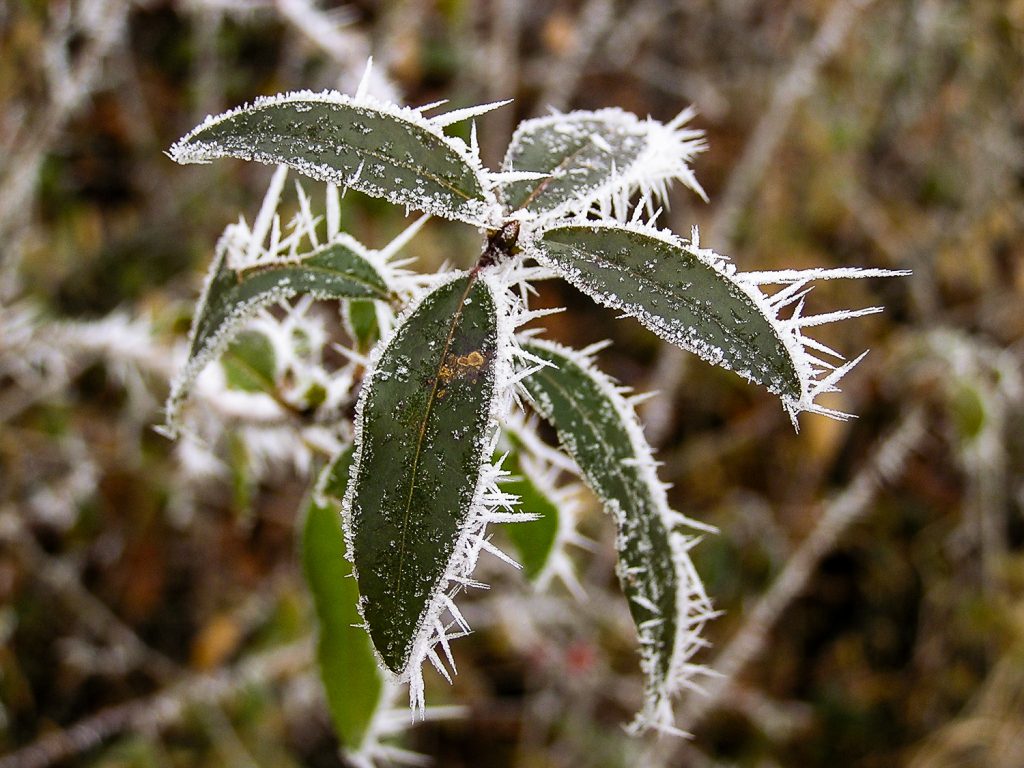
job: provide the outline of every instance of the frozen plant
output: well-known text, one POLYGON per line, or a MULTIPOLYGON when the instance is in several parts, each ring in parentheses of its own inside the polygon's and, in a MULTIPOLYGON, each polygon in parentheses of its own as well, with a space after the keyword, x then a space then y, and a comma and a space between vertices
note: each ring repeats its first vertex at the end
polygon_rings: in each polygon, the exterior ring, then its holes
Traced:
POLYGON ((517 128, 499 172, 482 166, 474 126, 467 143, 444 129, 501 106, 502 102, 429 116, 439 105, 408 109, 373 98, 361 85, 355 94, 299 92, 273 96, 208 119, 172 146, 171 158, 184 164, 229 157, 282 165, 254 225, 235 224, 222 239, 195 316, 188 364, 172 390, 167 416, 173 431, 190 384, 201 369, 225 349, 246 319, 262 306, 301 294, 340 302, 351 343, 345 392, 359 390, 348 444, 322 474, 306 518, 306 564, 321 624, 320 659, 332 713, 344 744, 368 761, 375 754, 380 702, 396 682, 408 682, 412 707, 424 710, 422 664, 429 660, 446 678, 455 669, 450 641, 470 631, 454 600, 463 589, 483 586, 472 575, 483 551, 513 562, 490 542, 488 524, 513 521, 511 539, 531 574, 566 573, 560 546, 574 535, 558 517, 571 512, 552 480, 560 470, 571 469, 595 492, 617 525, 618 575, 637 629, 647 697, 631 728, 673 731, 672 699, 702 671, 691 659, 702 644, 700 630, 714 611, 688 554, 707 527, 671 509, 629 394, 594 365, 594 349, 574 350, 517 329, 546 312, 529 309, 534 281, 560 276, 597 301, 636 319, 660 336, 775 393, 794 422, 802 410, 846 419, 817 402, 856 364, 805 334, 811 327, 878 311, 874 308, 805 316, 802 304, 813 280, 893 275, 890 271, 847 268, 742 273, 724 257, 700 245, 696 227, 688 240, 656 224, 668 185, 677 180, 704 197, 689 163, 705 146, 701 131, 689 128, 690 109, 666 124, 613 109, 574 112, 525 121, 517 128), (339 230, 339 189, 348 188, 479 229, 482 249, 473 269, 418 276, 394 257, 407 238, 383 251, 371 251, 339 230), (301 192, 299 223, 283 232, 276 212, 286 166, 327 184, 326 239, 317 239, 317 220, 301 192), (552 425, 561 443, 558 449, 543 443, 533 431, 539 417, 552 425), (331 693, 332 681, 343 667, 348 681, 345 692, 331 693))

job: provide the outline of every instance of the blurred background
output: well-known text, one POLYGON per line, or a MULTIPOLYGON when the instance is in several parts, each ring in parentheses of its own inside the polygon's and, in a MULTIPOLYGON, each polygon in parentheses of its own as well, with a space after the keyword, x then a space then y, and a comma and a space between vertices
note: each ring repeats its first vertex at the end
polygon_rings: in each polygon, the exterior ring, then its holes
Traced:
MULTIPOLYGON (((720 616, 709 625, 700 661, 721 674, 679 704, 679 724, 693 739, 628 738, 622 730, 642 697, 634 631, 614 576, 613 526, 587 498, 580 525, 597 547, 571 552, 588 600, 578 601, 559 585, 539 593, 508 567, 481 565, 493 589, 463 601, 475 634, 454 644, 460 673, 451 687, 431 673, 427 701, 462 705, 462 716, 411 726, 400 742, 443 766, 914 766, 1022 766, 1024 759, 1024 4, 1021 0, 687 0, 458 0, 328 3, 309 0, 2 0, 0 10, 0 751, 0 766, 341 766, 311 658, 312 614, 296 552, 296 523, 311 469, 247 440, 229 419, 205 456, 188 455, 153 431, 213 246, 226 223, 254 216, 272 169, 237 161, 177 167, 162 152, 204 116, 262 95, 297 88, 353 87, 372 53, 381 85, 412 106, 449 98, 451 108, 515 97, 478 125, 484 160, 496 168, 517 120, 557 109, 617 106, 666 121, 692 103, 711 146, 695 167, 711 203, 680 190, 665 220, 678 233, 700 224, 703 242, 747 269, 859 266, 915 270, 912 278, 828 283, 810 295, 815 312, 882 304, 887 311, 822 329, 819 339, 851 356, 872 349, 829 404, 859 416, 845 423, 805 415, 796 434, 775 397, 670 348, 632 321, 619 319, 560 284, 545 285, 540 303, 569 309, 545 322, 552 336, 577 347, 610 337, 600 364, 625 384, 662 393, 641 411, 674 507, 720 528, 693 552, 720 616)), ((411 247, 422 270, 472 263, 480 243, 467 228, 432 221, 411 247)), ((404 212, 349 192, 342 225, 371 247, 381 247, 405 225, 404 212)))

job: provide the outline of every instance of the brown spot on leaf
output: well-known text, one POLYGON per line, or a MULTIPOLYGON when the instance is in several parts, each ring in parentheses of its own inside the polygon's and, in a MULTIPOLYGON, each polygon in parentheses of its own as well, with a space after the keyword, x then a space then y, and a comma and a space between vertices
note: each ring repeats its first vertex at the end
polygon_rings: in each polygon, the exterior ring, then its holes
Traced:
POLYGON ((456 379, 464 379, 475 383, 478 379, 481 369, 488 360, 480 351, 475 350, 465 355, 448 354, 440 368, 438 373, 440 381, 446 385, 456 379))

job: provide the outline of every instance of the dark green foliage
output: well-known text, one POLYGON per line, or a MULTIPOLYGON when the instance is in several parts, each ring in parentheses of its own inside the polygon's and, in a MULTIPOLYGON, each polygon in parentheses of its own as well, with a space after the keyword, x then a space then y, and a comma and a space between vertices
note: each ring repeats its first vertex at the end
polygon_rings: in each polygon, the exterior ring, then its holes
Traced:
POLYGON ((379 339, 380 332, 376 316, 376 312, 372 301, 349 300, 343 309, 346 328, 352 338, 355 350, 366 355, 379 339))
POLYGON ((438 590, 468 515, 486 454, 497 349, 497 322, 495 301, 487 284, 464 275, 430 293, 403 323, 380 356, 364 390, 357 426, 359 433, 358 473, 351 494, 351 526, 363 613, 379 655, 394 673, 403 671, 424 613, 438 590))
POLYGON ((262 333, 255 331, 242 331, 231 343, 221 358, 228 386, 241 391, 271 393, 275 390, 276 368, 276 358, 272 342, 262 333))
POLYGON ((226 253, 221 255, 208 291, 196 312, 195 330, 190 351, 190 360, 203 355, 220 342, 223 331, 240 312, 272 301, 306 293, 325 298, 361 298, 387 300, 390 294, 383 280, 371 264, 351 248, 335 243, 307 255, 296 262, 266 264, 239 271, 232 269, 227 263, 226 253))
POLYGON ((637 463, 650 454, 637 444, 637 435, 626 426, 635 418, 623 411, 627 406, 598 371, 579 363, 552 345, 528 343, 527 351, 552 363, 523 380, 539 412, 556 428, 561 444, 574 459, 587 481, 618 525, 618 575, 641 640, 641 654, 649 688, 658 691, 671 686, 679 623, 688 619, 679 613, 680 583, 667 517, 671 514, 666 505, 665 496, 652 469, 637 463))
POLYGON ((481 182, 479 170, 434 129, 427 128, 424 120, 396 109, 377 109, 365 104, 353 104, 342 98, 318 98, 313 93, 307 98, 290 96, 255 103, 199 127, 172 148, 172 156, 180 162, 201 162, 220 157, 233 157, 267 163, 283 163, 307 176, 344 185, 397 204, 411 206, 442 217, 477 222, 490 199, 481 182))
POLYGON ((766 314, 734 280, 708 264, 681 240, 672 241, 620 226, 571 225, 549 229, 540 241, 541 259, 594 299, 634 317, 664 339, 694 352, 706 360, 726 367, 780 395, 794 399, 801 397, 801 382, 790 354, 766 314))

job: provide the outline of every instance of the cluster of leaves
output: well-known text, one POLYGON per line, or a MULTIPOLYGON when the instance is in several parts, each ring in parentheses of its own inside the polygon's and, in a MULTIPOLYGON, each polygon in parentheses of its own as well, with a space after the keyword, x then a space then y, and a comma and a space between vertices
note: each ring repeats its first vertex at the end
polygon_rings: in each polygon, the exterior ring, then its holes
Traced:
POLYGON ((595 367, 592 348, 578 352, 519 328, 546 313, 529 308, 533 282, 560 276, 597 301, 636 319, 661 337, 770 390, 794 419, 802 410, 845 417, 816 403, 855 364, 804 334, 806 328, 870 312, 876 308, 805 317, 802 304, 811 280, 893 274, 877 270, 847 269, 741 273, 723 256, 656 225, 667 186, 677 180, 704 196, 689 164, 704 147, 701 131, 686 128, 690 110, 665 124, 614 109, 554 115, 520 124, 498 173, 483 168, 473 130, 467 143, 444 129, 501 105, 493 104, 426 117, 438 104, 412 110, 381 101, 360 90, 354 95, 302 92, 276 96, 208 119, 170 149, 178 162, 203 162, 225 156, 281 165, 254 226, 233 225, 222 239, 196 312, 188 362, 168 401, 168 429, 175 433, 189 389, 202 368, 229 348, 236 380, 259 378, 261 355, 244 349, 243 323, 261 307, 299 295, 341 301, 359 371, 333 390, 330 382, 310 383, 288 406, 303 409, 330 401, 346 444, 322 475, 310 502, 304 537, 306 567, 321 624, 320 659, 335 724, 347 748, 367 761, 380 754, 378 736, 387 730, 384 705, 397 683, 408 682, 412 707, 424 708, 422 664, 429 660, 446 678, 455 667, 449 641, 470 631, 454 600, 463 589, 482 586, 472 575, 484 550, 511 561, 488 540, 487 525, 514 521, 512 540, 531 577, 544 581, 554 572, 571 579, 559 557, 561 543, 571 538, 570 512, 551 480, 557 467, 570 467, 595 492, 617 525, 618 574, 638 631, 647 696, 632 728, 673 730, 672 700, 701 670, 691 662, 712 609, 688 553, 708 527, 671 509, 628 393, 595 367), (423 220, 385 251, 373 252, 339 230, 339 188, 351 188, 422 212, 478 227, 484 235, 481 257, 470 271, 418 276, 393 258, 423 220), (327 183, 327 241, 321 244, 308 226, 309 250, 281 229, 275 211, 287 168, 327 183), (558 449, 541 442, 523 411, 547 420, 559 437, 558 449), (342 665, 347 680, 363 679, 359 697, 340 693, 335 683, 342 665), (359 387, 350 424, 342 394, 359 387))

